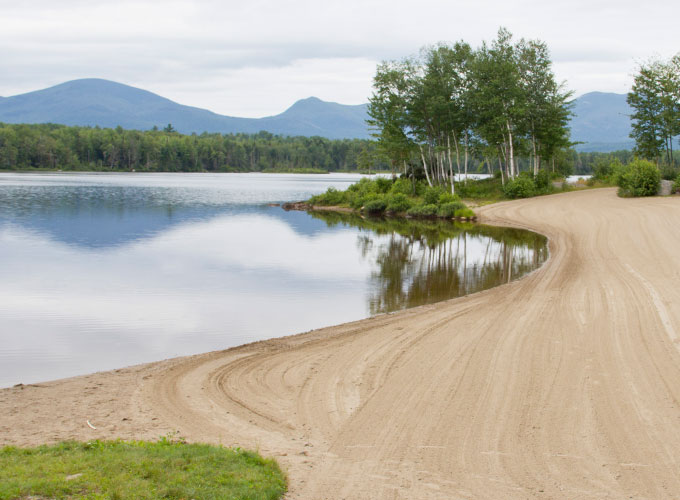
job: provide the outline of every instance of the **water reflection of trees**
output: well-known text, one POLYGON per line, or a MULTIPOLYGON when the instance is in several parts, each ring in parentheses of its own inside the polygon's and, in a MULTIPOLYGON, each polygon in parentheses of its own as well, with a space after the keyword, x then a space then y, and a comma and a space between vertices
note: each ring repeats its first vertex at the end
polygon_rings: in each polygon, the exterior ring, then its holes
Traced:
POLYGON ((515 279, 535 269, 543 263, 548 255, 546 237, 523 230, 437 220, 433 221, 364 218, 354 215, 325 212, 319 212, 312 215, 325 221, 329 226, 342 225, 357 227, 362 230, 357 243, 363 257, 372 260, 375 266, 370 278, 371 284, 368 300, 368 305, 371 315, 439 301, 480 291, 515 279), (473 247, 476 254, 470 255, 473 247))

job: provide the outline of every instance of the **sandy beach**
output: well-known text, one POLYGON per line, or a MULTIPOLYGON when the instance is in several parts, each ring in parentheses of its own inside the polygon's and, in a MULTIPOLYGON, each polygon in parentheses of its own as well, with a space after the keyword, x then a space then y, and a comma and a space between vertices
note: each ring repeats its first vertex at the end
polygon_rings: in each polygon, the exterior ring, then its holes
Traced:
POLYGON ((613 189, 599 189, 494 204, 477 210, 483 223, 529 228, 550 237, 551 257, 543 267, 521 280, 470 296, 301 334, 226 350, 52 382, 0 390, 0 444, 33 445, 68 439, 151 439, 175 431, 190 440, 253 448, 276 458, 289 475, 289 499, 559 499, 680 498, 680 198, 619 199, 613 189))

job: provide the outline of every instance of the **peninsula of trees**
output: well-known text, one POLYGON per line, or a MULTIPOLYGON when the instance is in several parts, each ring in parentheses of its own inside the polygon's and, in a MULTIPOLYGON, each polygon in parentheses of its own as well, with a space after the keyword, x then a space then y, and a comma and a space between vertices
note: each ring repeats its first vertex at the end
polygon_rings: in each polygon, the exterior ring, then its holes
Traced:
POLYGON ((476 157, 490 174, 498 167, 502 181, 517 177, 519 170, 518 157, 524 157, 532 174, 536 176, 543 165, 548 164, 555 170, 555 160, 561 152, 570 146, 568 123, 571 93, 556 82, 547 46, 541 41, 522 39, 514 43, 511 34, 501 27, 495 40, 475 50, 463 41, 452 44, 442 44, 422 49, 419 56, 381 63, 374 79, 374 92, 369 104, 370 123, 374 128, 380 151, 388 158, 393 168, 424 176, 429 185, 446 184, 454 191, 454 174, 466 174, 469 170, 471 159, 476 157))

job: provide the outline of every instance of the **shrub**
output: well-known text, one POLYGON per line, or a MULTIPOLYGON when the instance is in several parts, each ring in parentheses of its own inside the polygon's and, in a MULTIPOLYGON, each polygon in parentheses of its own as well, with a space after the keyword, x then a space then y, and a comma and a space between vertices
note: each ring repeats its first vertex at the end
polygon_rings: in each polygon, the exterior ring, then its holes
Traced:
POLYGON ((406 212, 412 205, 412 203, 408 196, 402 193, 396 193, 388 196, 387 201, 387 209, 393 212, 406 212))
POLYGON ((466 207, 467 208, 462 208, 455 211, 455 217, 458 218, 471 218, 475 216, 475 213, 470 209, 466 207))
POLYGON ((652 196, 657 194, 661 178, 660 172, 656 165, 646 160, 635 160, 628 165, 623 173, 618 176, 619 194, 623 196, 633 196, 637 197, 644 196, 652 196))
POLYGON ((456 189, 457 195, 464 198, 470 198, 494 200, 502 199, 503 195, 501 181, 500 177, 498 178, 492 178, 468 181, 467 183, 461 183, 457 184, 456 189))
POLYGON ((551 180, 550 173, 544 169, 540 169, 534 177, 534 182, 536 190, 544 191, 549 190, 551 184, 551 180))
POLYGON ((660 169, 661 178, 665 180, 675 180, 678 175, 678 168, 670 165, 662 165, 660 169))
POLYGON ((465 204, 461 201, 453 201, 440 205, 439 209, 437 213, 439 216, 444 217, 450 218, 455 217, 456 211, 466 208, 465 204))
POLYGON ((357 183, 353 184, 348 187, 348 191, 351 191, 355 193, 360 196, 364 196, 370 193, 374 194, 378 192, 377 185, 373 180, 364 177, 360 179, 357 183))
POLYGON ((508 181, 503 188, 504 195, 509 198, 513 199, 530 197, 534 195, 535 191, 535 186, 534 182, 530 177, 524 176, 519 176, 508 181))
POLYGON ((393 182, 390 178, 378 177, 374 180, 376 191, 379 193, 385 194, 390 191, 393 184, 393 182))
MULTIPOLYGON (((607 180, 613 174, 614 170, 614 165, 613 161, 609 158, 598 158, 595 162, 593 169, 593 178, 601 180, 607 180)), ((620 163, 618 159, 613 160, 620 163)))
POLYGON ((387 206, 387 200, 383 197, 377 196, 367 202, 362 208, 368 213, 375 214, 384 212, 387 206))
POLYGON ((418 217, 432 217, 437 215, 438 210, 436 204, 425 204, 421 205, 417 205, 408 210, 407 214, 411 216, 418 217))
POLYGON ((414 186, 412 182, 408 179, 403 176, 395 181, 390 189, 390 194, 403 194, 409 196, 414 194, 414 186))
POLYGON ((310 200, 311 205, 324 205, 328 206, 333 205, 338 205, 342 204, 346 202, 345 192, 339 191, 333 187, 329 187, 325 193, 319 195, 313 196, 310 200))
POLYGON ((627 166, 623 165, 618 159, 611 162, 611 172, 609 177, 609 181, 614 184, 618 185, 622 176, 627 172, 627 166))
POLYGON ((423 194, 423 200, 426 206, 431 204, 436 205, 439 201, 441 195, 445 193, 444 189, 439 186, 435 186, 431 187, 428 187, 423 194))
POLYGON ((451 193, 447 191, 441 194, 438 200, 438 205, 442 205, 453 202, 460 201, 460 197, 451 193))

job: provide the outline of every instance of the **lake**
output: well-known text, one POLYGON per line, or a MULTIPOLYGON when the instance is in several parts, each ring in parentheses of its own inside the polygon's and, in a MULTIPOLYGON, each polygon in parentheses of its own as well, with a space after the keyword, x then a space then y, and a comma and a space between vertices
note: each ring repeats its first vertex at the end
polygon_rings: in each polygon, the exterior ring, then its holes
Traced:
POLYGON ((399 219, 370 219, 333 213, 288 212, 273 204, 305 199, 332 186, 343 190, 361 175, 233 174, 0 174, 0 387, 36 382, 231 347, 248 342, 306 331, 471 293, 515 279, 540 266, 548 256, 545 237, 526 231, 438 221, 418 222, 399 219))

